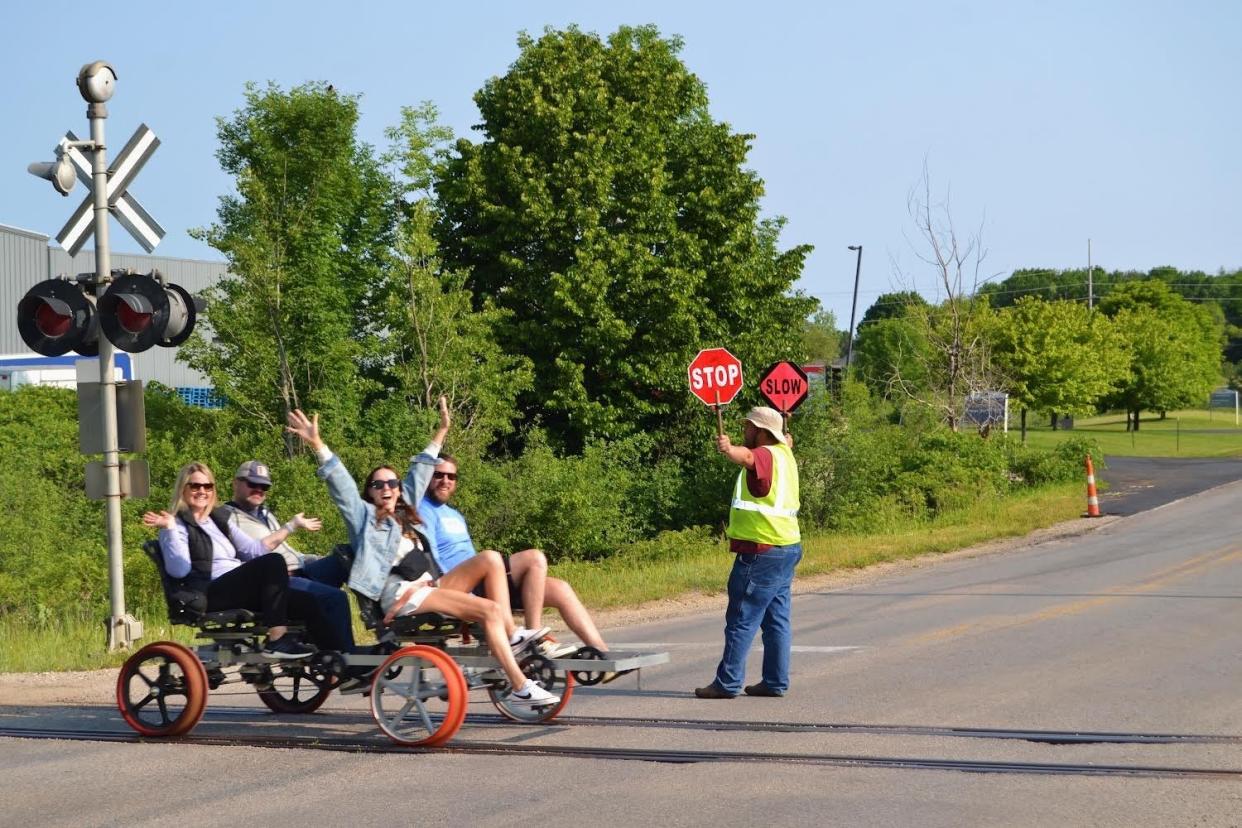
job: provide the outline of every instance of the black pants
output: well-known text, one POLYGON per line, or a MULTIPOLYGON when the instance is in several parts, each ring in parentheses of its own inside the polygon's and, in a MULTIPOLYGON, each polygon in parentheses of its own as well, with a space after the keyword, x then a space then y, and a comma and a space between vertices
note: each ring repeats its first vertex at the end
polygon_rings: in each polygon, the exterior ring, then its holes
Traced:
POLYGON ((288 620, 288 573, 286 561, 280 553, 270 553, 244 563, 210 582, 207 592, 207 611, 212 612, 230 609, 246 609, 260 613, 264 624, 269 627, 286 625, 288 620))

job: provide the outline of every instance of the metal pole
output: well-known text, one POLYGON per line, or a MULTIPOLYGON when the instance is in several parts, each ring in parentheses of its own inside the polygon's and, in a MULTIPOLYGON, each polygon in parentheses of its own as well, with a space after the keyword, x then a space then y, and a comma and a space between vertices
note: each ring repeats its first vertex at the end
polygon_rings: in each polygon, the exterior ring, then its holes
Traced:
POLYGON ((845 370, 847 377, 852 363, 852 354, 855 322, 857 299, 859 284, 862 249, 862 245, 849 245, 848 249, 857 251, 856 264, 856 272, 854 285, 852 306, 851 313, 845 370))
MULTIPOLYGON (((105 507, 111 607, 107 638, 109 651, 132 644, 130 626, 125 611, 124 591, 120 472, 116 410, 116 388, 114 372, 114 346, 99 330, 98 340, 104 456, 103 461, 106 479, 105 507)), ((90 103, 87 111, 93 148, 92 183, 94 219, 97 296, 111 279, 109 243, 106 152, 104 122, 108 113, 103 103, 90 103)))
POLYGON ((1088 281, 1088 304, 1089 310, 1093 309, 1093 271, 1091 261, 1091 240, 1088 238, 1088 267, 1087 271, 1088 281))

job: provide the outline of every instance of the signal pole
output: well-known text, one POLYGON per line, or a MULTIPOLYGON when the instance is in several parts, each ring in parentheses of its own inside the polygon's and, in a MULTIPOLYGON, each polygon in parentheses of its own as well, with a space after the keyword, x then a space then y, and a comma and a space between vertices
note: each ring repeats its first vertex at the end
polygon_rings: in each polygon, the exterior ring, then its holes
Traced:
MULTIPOLYGON (((116 409, 116 391, 113 344, 100 332, 97 337, 99 348, 99 370, 106 490, 104 498, 110 586, 110 617, 107 624, 107 649, 127 648, 142 635, 140 622, 125 612, 120 470, 116 409)), ((89 71, 112 72, 111 67, 100 67, 98 63, 84 66, 78 78, 78 86, 88 104, 87 114, 92 144, 92 186, 94 216, 96 288, 98 296, 111 279, 108 218, 109 210, 107 188, 108 178, 104 122, 108 115, 105 103, 111 96, 112 83, 106 83, 106 92, 101 93, 90 84, 89 71)))
POLYGON ((106 624, 109 650, 130 646, 143 636, 142 623, 125 612, 121 515, 121 500, 127 496, 145 497, 148 493, 148 466, 143 459, 120 460, 120 453, 145 451, 145 429, 140 382, 124 383, 124 395, 118 393, 114 362, 116 348, 134 354, 156 346, 173 348, 186 341, 207 304, 179 285, 166 282, 156 269, 144 277, 131 271, 111 271, 108 216, 111 212, 149 254, 166 233, 127 189, 160 142, 143 123, 108 167, 104 123, 108 115, 105 103, 112 97, 117 74, 107 62, 97 61, 83 66, 76 81, 86 102, 91 139, 81 142, 69 131, 56 147, 56 161, 28 165, 29 173, 50 181, 57 192, 66 197, 78 179, 91 190, 56 238, 70 256, 75 256, 93 231, 95 238, 95 274, 79 274, 76 287, 63 277, 43 281, 31 288, 18 304, 18 329, 29 348, 46 356, 59 356, 70 351, 99 358, 98 397, 92 383, 78 382, 79 406, 83 412, 99 404, 101 432, 88 427, 84 416, 78 427, 83 454, 103 454, 103 461, 87 463, 87 497, 104 499, 110 587, 110 616, 106 624), (119 423, 117 406, 119 396, 124 407, 119 423))

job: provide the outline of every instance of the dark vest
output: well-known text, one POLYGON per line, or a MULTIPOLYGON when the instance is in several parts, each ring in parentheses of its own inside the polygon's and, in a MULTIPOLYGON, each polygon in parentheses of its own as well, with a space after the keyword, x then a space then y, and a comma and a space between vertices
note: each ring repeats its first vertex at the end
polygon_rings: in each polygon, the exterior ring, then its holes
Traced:
POLYGON ((416 579, 425 572, 429 572, 433 577, 438 578, 443 574, 434 560, 426 551, 429 547, 429 542, 423 534, 416 529, 417 540, 415 544, 415 548, 402 557, 393 568, 393 572, 397 573, 403 580, 412 581, 416 579))
MULTIPOLYGON (((192 569, 182 581, 184 587, 191 590, 205 593, 212 579, 212 568, 213 552, 212 541, 205 531, 201 529, 187 508, 177 513, 177 517, 187 529, 189 553, 192 569)), ((228 510, 219 506, 210 513, 210 518, 227 540, 230 534, 228 510)))

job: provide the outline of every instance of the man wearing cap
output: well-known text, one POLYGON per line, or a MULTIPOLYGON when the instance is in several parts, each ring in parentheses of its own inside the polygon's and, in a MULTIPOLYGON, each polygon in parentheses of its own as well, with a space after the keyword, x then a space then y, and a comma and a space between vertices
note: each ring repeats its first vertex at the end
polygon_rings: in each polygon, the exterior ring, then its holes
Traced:
MULTIPOLYGON (((289 587, 291 591, 307 593, 313 600, 323 619, 307 619, 313 636, 320 647, 341 652, 349 652, 355 647, 347 597, 340 587, 348 577, 348 568, 335 556, 321 557, 300 553, 286 542, 274 549, 285 557, 290 572, 289 587)), ((225 505, 229 512, 229 522, 251 537, 259 538, 265 537, 283 526, 266 504, 267 496, 272 484, 269 467, 258 460, 250 460, 240 465, 233 479, 233 499, 225 505)))
POLYGON ((802 556, 798 523, 799 495, 798 469, 779 413, 768 407, 755 407, 746 415, 743 446, 734 446, 727 435, 717 436, 717 450, 741 469, 734 487, 726 534, 735 557, 728 584, 724 651, 713 682, 695 690, 696 697, 710 699, 733 699, 743 688, 746 658, 757 629, 761 629, 763 645, 762 680, 744 688, 746 695, 781 697, 789 688, 791 586, 795 568, 802 556))

